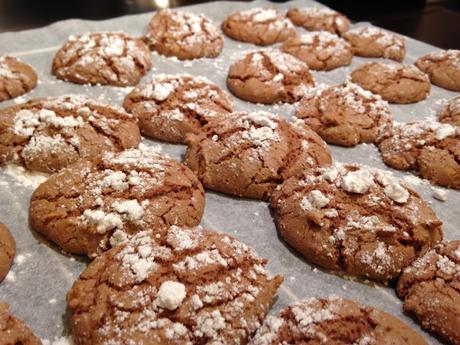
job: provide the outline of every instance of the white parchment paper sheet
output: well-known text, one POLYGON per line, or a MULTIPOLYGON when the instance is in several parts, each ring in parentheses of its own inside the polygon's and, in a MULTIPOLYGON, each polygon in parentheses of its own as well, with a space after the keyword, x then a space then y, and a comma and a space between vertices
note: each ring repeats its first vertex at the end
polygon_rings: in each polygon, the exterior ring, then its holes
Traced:
MULTIPOLYGON (((66 293, 87 263, 84 259, 65 256, 58 249, 31 230, 28 224, 28 206, 33 187, 24 186, 0 169, 0 220, 10 228, 17 242, 17 258, 8 279, 0 284, 0 299, 10 303, 12 312, 27 322, 40 338, 52 340, 67 333, 67 312, 65 299, 66 293)), ((277 233, 266 202, 237 199, 217 193, 206 191, 206 207, 202 225, 210 229, 229 233, 255 248, 261 255, 269 258, 269 268, 272 273, 284 275, 285 279, 271 313, 275 313, 295 300, 313 296, 339 295, 378 307, 402 319, 424 335, 429 343, 440 344, 438 340, 421 330, 419 326, 402 313, 401 301, 397 298, 392 288, 369 283, 352 281, 324 271, 308 263, 281 241, 277 233)), ((148 13, 100 21, 66 20, 41 29, 0 34, 0 55, 9 54, 19 57, 34 67, 39 75, 39 84, 35 90, 15 101, 3 102, 0 108, 28 99, 72 93, 84 93, 120 105, 129 88, 97 87, 83 86, 59 81, 50 74, 52 57, 69 36, 90 31, 124 31, 137 37, 144 33, 152 13, 148 13)), ((226 37, 223 53, 217 59, 202 59, 189 62, 183 62, 153 54, 154 68, 144 79, 148 79, 153 73, 187 73, 206 76, 224 89, 228 66, 247 51, 258 48, 252 45, 234 41, 226 37)), ((443 203, 432 198, 432 191, 429 185, 422 184, 417 188, 435 210, 444 223, 443 229, 446 239, 460 238, 459 221, 460 192, 448 190, 448 200, 443 203)), ((191 6, 187 10, 205 15, 215 21, 217 25, 232 11, 260 6, 271 6, 286 9, 297 6, 322 6, 312 1, 296 0, 282 4, 273 4, 266 1, 257 1, 249 3, 231 2, 217 2, 191 6)), ((457 94, 433 86, 431 93, 427 100, 412 105, 390 105, 395 120, 403 122, 435 116, 442 100, 451 98, 457 94)), ((372 145, 360 145, 354 148, 331 147, 334 159, 338 161, 363 163, 375 167, 392 170, 383 164, 376 148, 372 145)), ((333 84, 343 81, 353 68, 372 59, 354 57, 351 65, 328 72, 312 72, 319 83, 333 84)), ((236 110, 266 109, 288 119, 294 115, 293 105, 271 106, 256 105, 235 99, 236 110)), ((413 63, 416 58, 437 48, 408 38, 406 63, 413 63)), ((185 146, 159 143, 167 153, 180 161, 185 150, 185 146)), ((156 143, 152 140, 143 139, 146 144, 156 143)), ((403 176, 409 174, 395 171, 396 175, 403 176)))

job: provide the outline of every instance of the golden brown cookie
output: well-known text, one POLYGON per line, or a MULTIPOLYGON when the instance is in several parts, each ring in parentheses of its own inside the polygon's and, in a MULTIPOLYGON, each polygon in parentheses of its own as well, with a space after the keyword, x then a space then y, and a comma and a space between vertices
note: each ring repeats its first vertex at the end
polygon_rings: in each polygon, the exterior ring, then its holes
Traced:
POLYGON ((314 345, 318 344, 329 345, 381 345, 385 344, 412 345, 427 345, 424 339, 403 322, 397 318, 381 310, 361 304, 352 300, 345 299, 335 296, 331 296, 327 298, 311 298, 294 303, 281 311, 278 316, 268 316, 263 325, 249 344, 254 345, 277 345, 281 344, 300 345, 314 345))
POLYGON ((13 262, 16 251, 16 244, 14 239, 7 227, 4 224, 0 223, 0 283, 5 278, 13 262))
POLYGON ((85 96, 78 96, 72 95, 53 98, 32 100, 22 104, 6 108, 0 110, 0 164, 14 163, 24 165, 27 169, 45 172, 56 172, 82 158, 91 159, 105 151, 118 151, 137 146, 140 142, 141 138, 136 119, 121 108, 95 101, 85 96))
POLYGON ((343 66, 349 65, 353 56, 353 51, 349 43, 336 35, 325 31, 318 32, 311 32, 290 38, 284 42, 281 48, 283 52, 290 54, 307 63, 308 67, 314 70, 331 70, 343 66))
POLYGON ((309 91, 301 101, 297 105, 295 116, 321 136, 328 143, 345 146, 352 146, 362 143, 373 143, 379 134, 390 129, 392 125, 392 116, 388 107, 388 103, 379 96, 363 89, 359 86, 350 82, 345 83, 333 86, 327 86, 323 85, 309 91))
POLYGON ((324 268, 345 273, 349 275, 366 277, 375 281, 387 282, 398 277, 404 267, 408 266, 412 261, 442 239, 441 222, 426 202, 413 190, 405 186, 388 172, 359 165, 344 165, 336 163, 332 167, 315 169, 289 179, 273 192, 270 202, 279 232, 286 242, 298 251, 311 262, 324 268))
POLYGON ((316 167, 329 165, 331 161, 330 151, 322 139, 311 130, 298 128, 273 114, 259 111, 250 113, 244 112, 237 112, 230 114, 221 120, 209 123, 204 129, 202 134, 190 137, 186 154, 185 163, 194 171, 205 186, 210 189, 242 197, 267 200, 272 192, 279 183, 302 170, 309 170, 316 167))
POLYGON ((53 60, 52 71, 59 79, 81 84, 96 84, 120 86, 136 85, 139 81, 152 67, 152 61, 150 51, 144 42, 140 39, 131 37, 121 32, 100 32, 96 33, 86 33, 79 36, 70 36, 68 41, 64 45, 56 54, 53 60))
POLYGON ((249 338, 261 324, 283 279, 280 275, 271 277, 265 269, 267 262, 246 245, 227 235, 195 228, 181 228, 173 226, 160 238, 155 237, 152 232, 141 232, 127 242, 103 254, 93 261, 74 284, 66 297, 72 314, 70 322, 74 338, 79 345, 132 344, 246 344, 249 338))
POLYGON ((351 80, 366 89, 382 96, 382 98, 391 103, 405 104, 418 102, 425 99, 430 94, 431 85, 428 76, 416 68, 412 65, 408 65, 395 63, 372 62, 357 67, 351 74, 351 80))
POLYGON ((227 94, 211 81, 203 77, 196 77, 185 74, 170 75, 158 74, 153 76, 151 80, 139 86, 126 96, 124 103, 125 109, 137 117, 139 121, 139 126, 143 134, 164 141, 176 143, 185 143, 186 134, 198 134, 209 121, 233 111, 233 104, 227 94))
POLYGON ((33 68, 15 57, 7 56, 0 56, 0 102, 15 98, 28 92, 36 86, 37 80, 37 75, 33 68))
POLYGON ((429 179, 433 183, 451 188, 460 189, 460 165, 459 161, 460 153, 460 131, 458 127, 433 121, 417 121, 415 122, 394 124, 393 129, 383 134, 376 140, 383 159, 386 164, 398 170, 413 170, 419 172, 422 177, 429 179))
POLYGON ((9 305, 0 301, 0 345, 42 345, 42 342, 32 332, 29 327, 24 324, 24 322, 11 315, 9 311, 9 305))
POLYGON ((235 62, 230 66, 227 78, 227 85, 230 91, 236 96, 244 100, 257 103, 271 104, 281 102, 293 103, 300 100, 303 96, 308 88, 314 86, 314 79, 310 72, 307 64, 288 54, 274 50, 265 50, 263 51, 251 52, 247 54, 241 59, 235 62))
POLYGON ((460 96, 457 96, 445 102, 438 113, 438 117, 439 121, 445 123, 449 123, 456 126, 460 126, 460 96))
POLYGON ((392 33, 376 27, 364 26, 366 27, 358 27, 348 31, 343 34, 343 38, 349 42, 353 48, 355 55, 365 57, 379 57, 391 59, 400 62, 405 58, 405 39, 401 36, 392 33))
POLYGON ((288 38, 296 35, 295 29, 291 22, 275 8, 253 8, 249 10, 235 12, 226 17, 222 23, 221 27, 224 33, 233 39, 240 41, 247 42, 263 46, 285 41, 288 38))
POLYGON ((326 31, 340 35, 347 31, 349 27, 349 21, 347 17, 342 14, 332 10, 324 8, 308 7, 299 9, 297 8, 291 9, 287 12, 287 16, 295 25, 300 26, 310 31, 326 31))
POLYGON ((404 311, 413 314, 421 323, 424 328, 437 334, 450 344, 460 345, 460 335, 459 325, 460 317, 460 240, 441 242, 405 269, 398 282, 397 289, 398 294, 404 302, 404 311))
POLYGON ((205 200, 202 186, 194 174, 184 165, 160 153, 158 148, 142 146, 137 149, 132 149, 116 153, 106 152, 97 162, 80 161, 52 176, 35 190, 31 197, 30 212, 30 222, 32 227, 66 251, 73 253, 94 256, 120 243, 139 231, 150 229, 157 235, 171 225, 194 226, 199 224, 203 213, 205 200))
POLYGON ((460 50, 446 50, 444 51, 434 52, 421 57, 416 60, 415 65, 429 76, 431 81, 433 84, 446 89, 454 91, 460 91, 460 50))
POLYGON ((206 57, 210 58, 217 57, 223 49, 223 36, 217 29, 213 23, 202 15, 198 15, 188 12, 173 10, 162 10, 156 12, 149 24, 148 32, 145 37, 146 42, 152 50, 156 50, 159 54, 167 56, 174 56, 181 60, 186 60, 206 57))

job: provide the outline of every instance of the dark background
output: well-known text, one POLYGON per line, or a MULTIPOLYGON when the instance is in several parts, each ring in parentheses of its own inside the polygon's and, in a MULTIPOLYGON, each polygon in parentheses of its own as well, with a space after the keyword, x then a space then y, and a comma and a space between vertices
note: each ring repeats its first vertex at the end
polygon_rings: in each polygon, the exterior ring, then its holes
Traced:
MULTIPOLYGON (((353 21, 369 21, 376 25, 446 49, 460 49, 460 0, 394 0, 384 1, 322 0, 318 1, 345 14, 353 21)), ((0 0, 0 32, 28 29, 43 26, 59 20, 70 18, 95 19, 104 19, 127 14, 139 13, 153 10, 162 7, 176 7, 207 1, 205 0, 74 0, 0 0)))

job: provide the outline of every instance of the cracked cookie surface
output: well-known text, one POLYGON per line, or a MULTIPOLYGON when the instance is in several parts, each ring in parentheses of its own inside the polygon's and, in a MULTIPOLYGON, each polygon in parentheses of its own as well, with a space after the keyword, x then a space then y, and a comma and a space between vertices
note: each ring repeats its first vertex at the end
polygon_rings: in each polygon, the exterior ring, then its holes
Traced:
POLYGON ((5 108, 0 110, 0 164, 14 163, 22 165, 29 169, 48 173, 58 171, 81 158, 91 159, 105 151, 118 151, 137 146, 140 142, 141 138, 136 119, 121 108, 95 101, 85 96, 63 96, 54 98, 32 100, 22 104, 5 108))
POLYGON ((7 227, 4 224, 0 223, 0 283, 5 278, 13 262, 16 251, 16 244, 14 239, 7 227))
POLYGON ((411 345, 427 345, 424 339, 403 322, 397 318, 381 310, 350 300, 334 296, 326 298, 311 298, 294 303, 284 309, 276 316, 268 316, 262 326, 251 341, 249 345, 276 345, 280 344, 305 345, 323 344, 328 345, 345 345, 354 344, 359 345, 388 344, 411 345))
POLYGON ((276 9, 272 8, 255 8, 248 10, 234 12, 223 20, 221 27, 224 33, 228 36, 236 40, 263 46, 285 41, 288 38, 296 35, 295 29, 290 20, 289 20, 276 9))
POLYGON ((158 53, 169 57, 174 56, 181 60, 186 60, 206 57, 211 58, 217 57, 221 52, 223 48, 223 36, 217 29, 213 23, 202 15, 198 15, 188 12, 173 10, 161 10, 156 12, 149 24, 148 32, 145 37, 145 41, 149 45, 150 49, 157 51, 158 53))
POLYGON ((308 65, 310 69, 317 70, 324 70, 326 71, 334 69, 338 67, 349 65, 353 56, 352 46, 343 39, 326 31, 314 32, 304 34, 290 38, 284 42, 281 48, 283 52, 290 54, 303 61, 308 65))
POLYGON ((295 116, 304 124, 308 126, 316 132, 328 143, 346 146, 352 146, 362 143, 373 143, 377 137, 379 133, 389 130, 392 125, 392 116, 388 107, 388 103, 379 96, 363 89, 359 85, 349 82, 344 82, 346 83, 333 86, 320 86, 309 91, 297 105, 295 116))
POLYGON ((441 222, 426 202, 413 190, 405 186, 388 172, 359 165, 344 165, 337 163, 330 168, 320 168, 289 179, 273 192, 270 202, 278 229, 285 241, 311 262, 327 269, 344 272, 349 275, 366 277, 375 281, 387 282, 398 277, 404 267, 408 266, 412 261, 442 239, 441 222))
POLYGON ((433 183, 451 188, 460 189, 460 128, 446 123, 441 123, 434 121, 417 121, 415 122, 394 124, 391 130, 381 134, 383 135, 376 140, 384 162, 388 165, 399 170, 413 170, 419 172, 422 177, 429 179, 433 183))
POLYGON ((59 79, 81 84, 94 84, 122 86, 136 85, 139 81, 152 67, 152 61, 149 49, 141 39, 133 38, 121 32, 102 32, 98 33, 86 33, 79 36, 70 36, 68 41, 56 54, 53 60, 52 71, 59 79))
POLYGON ((204 191, 196 176, 184 165, 160 153, 157 147, 146 147, 141 145, 139 149, 132 149, 116 153, 104 153, 100 159, 94 162, 80 161, 52 176, 35 190, 31 197, 30 212, 30 222, 32 227, 66 251, 73 253, 94 256, 114 246, 140 231, 150 229, 156 234, 162 233, 170 225, 194 226, 199 224, 204 208, 204 191))
POLYGON ((258 103, 271 104, 281 102, 293 103, 300 100, 308 89, 315 85, 314 79, 310 72, 307 64, 290 55, 280 51, 270 50, 266 50, 247 53, 242 59, 235 62, 230 66, 227 78, 227 85, 230 91, 237 97, 251 102, 258 103))
POLYGON ((441 242, 405 269, 398 282, 397 289, 398 294, 404 302, 404 311, 414 314, 424 328, 438 334, 449 343, 456 345, 460 344, 460 332, 458 325, 460 318, 460 240, 441 242))
POLYGON ((384 99, 391 103, 403 104, 418 102, 425 99, 430 94, 431 86, 428 76, 412 65, 408 65, 396 63, 371 62, 357 67, 351 74, 351 80, 355 83, 359 84, 363 88, 380 95, 384 99))
POLYGON ((0 56, 0 102, 15 98, 28 92, 36 86, 37 80, 37 75, 33 68, 15 57, 7 56, 0 56))
POLYGON ((124 344, 136 343, 163 344, 245 344, 262 322, 283 279, 280 275, 271 277, 265 269, 267 261, 259 256, 248 246, 225 234, 203 230, 199 228, 180 228, 173 225, 163 236, 157 237, 148 232, 141 232, 130 240, 96 258, 80 276, 67 295, 68 306, 72 312, 70 322, 74 338, 79 345, 95 345, 111 343, 124 344))
POLYGON ((304 129, 296 127, 273 114, 264 112, 236 112, 228 115, 224 120, 212 122, 205 127, 203 133, 197 136, 190 137, 186 154, 185 162, 197 175, 206 188, 242 197, 266 200, 277 185, 289 177, 301 171, 331 164, 331 157, 329 149, 322 139, 310 129, 304 129))
POLYGON ((440 122, 447 123, 460 127, 460 96, 457 96, 445 102, 438 113, 438 118, 440 122))
POLYGON ((29 327, 24 324, 24 322, 11 315, 9 311, 9 305, 0 301, 0 345, 9 345, 13 344, 18 345, 42 345, 40 339, 35 336, 29 327))
POLYGON ((343 38, 347 40, 352 46, 355 55, 365 57, 379 57, 391 59, 400 62, 405 58, 405 40, 403 37, 381 29, 376 27, 358 27, 348 31, 343 34, 343 38))
POLYGON ((186 134, 199 134, 208 122, 233 111, 233 105, 229 96, 211 81, 203 77, 197 77, 185 74, 171 75, 157 74, 148 82, 135 88, 125 99, 124 106, 126 110, 136 116, 139 121, 139 126, 143 134, 164 141, 176 143, 185 143, 186 134))
POLYGON ((340 35, 341 35, 349 29, 349 21, 347 17, 342 14, 332 10, 324 8, 308 7, 299 9, 297 8, 291 9, 287 12, 287 16, 295 25, 300 26, 310 31, 326 31, 340 35))
POLYGON ((430 79, 433 84, 446 89, 454 91, 460 91, 460 50, 446 50, 444 51, 434 52, 421 57, 416 60, 415 65, 424 72, 429 75, 430 79))

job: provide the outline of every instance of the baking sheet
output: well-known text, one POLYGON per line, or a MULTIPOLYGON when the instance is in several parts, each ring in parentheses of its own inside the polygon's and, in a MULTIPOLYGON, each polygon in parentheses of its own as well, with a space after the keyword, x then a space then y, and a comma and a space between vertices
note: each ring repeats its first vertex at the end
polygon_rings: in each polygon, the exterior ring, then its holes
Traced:
MULTIPOLYGON (((38 336, 44 340, 52 342, 68 334, 67 321, 68 313, 65 300, 66 293, 88 262, 82 258, 63 255, 59 250, 30 229, 28 223, 28 208, 30 196, 34 188, 29 179, 14 177, 1 168, 0 173, 0 220, 10 228, 17 242, 17 255, 11 272, 6 280, 0 284, 0 299, 10 303, 12 312, 27 322, 38 336)), ((284 275, 285 279, 271 313, 275 313, 295 300, 313 296, 340 295, 380 308, 402 319, 419 332, 432 344, 441 344, 438 340, 421 330, 419 326, 402 313, 401 301, 397 298, 393 289, 373 283, 347 279, 325 271, 308 263, 281 241, 277 234, 267 203, 258 201, 239 199, 207 191, 205 213, 201 224, 206 228, 229 233, 255 248, 261 255, 269 259, 269 268, 272 273, 284 275)), ((61 95, 69 93, 84 93, 120 105, 131 88, 99 87, 83 86, 59 81, 50 74, 51 62, 55 53, 71 34, 104 30, 115 31, 122 30, 134 36, 142 36, 153 13, 148 13, 100 21, 66 20, 41 29, 0 34, 0 55, 9 54, 19 57, 34 67, 39 75, 39 84, 33 91, 18 99, 2 103, 0 108, 36 97, 61 95)), ((246 52, 258 48, 253 45, 237 42, 225 37, 224 52, 217 59, 202 59, 186 62, 153 54, 154 68, 144 79, 148 79, 153 73, 187 73, 206 76, 224 89, 228 66, 246 52)), ((435 201, 430 184, 423 183, 415 187, 430 203, 444 224, 443 228, 446 239, 458 238, 460 233, 458 206, 460 202, 460 192, 448 189, 446 202, 435 201)), ((232 11, 260 6, 269 6, 287 9, 296 6, 323 6, 312 1, 296 0, 281 4, 274 4, 267 1, 257 1, 249 3, 229 2, 209 3, 187 7, 188 11, 204 14, 218 24, 232 11)), ((435 116, 443 100, 453 97, 455 93, 433 86, 431 94, 427 100, 412 105, 390 105, 395 121, 403 122, 435 116)), ((372 145, 360 145, 354 148, 330 147, 336 161, 362 163, 389 170, 382 161, 376 148, 372 145)), ((317 82, 331 84, 342 82, 352 69, 363 63, 376 59, 354 57, 351 65, 328 72, 313 72, 317 82)), ((288 119, 294 115, 294 105, 265 106, 248 103, 235 98, 236 110, 249 110, 262 109, 276 113, 288 119)), ((413 63, 416 58, 438 48, 407 38, 405 63, 413 63)), ((185 151, 185 146, 159 143, 165 152, 180 161, 185 151)), ((393 170, 397 176, 412 175, 393 170)), ((153 140, 143 139, 146 144, 157 143, 153 140)), ((66 343, 67 339, 63 338, 56 343, 66 343)))

